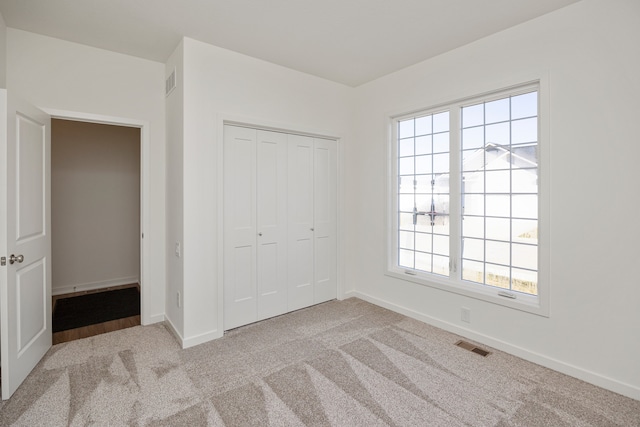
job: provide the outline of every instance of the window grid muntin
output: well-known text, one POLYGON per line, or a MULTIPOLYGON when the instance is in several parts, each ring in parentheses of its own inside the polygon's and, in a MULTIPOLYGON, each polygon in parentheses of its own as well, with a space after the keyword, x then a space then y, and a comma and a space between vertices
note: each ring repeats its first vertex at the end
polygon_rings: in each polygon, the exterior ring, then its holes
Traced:
MULTIPOLYGON (((445 276, 449 276, 450 242, 447 241, 448 255, 436 251, 435 244, 436 237, 444 237, 448 240, 450 239, 450 223, 446 224, 448 234, 436 232, 436 225, 431 225, 428 232, 418 230, 418 226, 424 217, 420 215, 416 217, 416 224, 411 225, 412 230, 408 230, 406 226, 402 226, 402 218, 415 213, 401 209, 400 195, 407 196, 407 191, 403 192, 401 183, 403 178, 412 177, 414 210, 418 207, 418 196, 430 196, 432 207, 437 197, 446 196, 448 204, 450 200, 450 188, 447 183, 447 193, 436 191, 436 175, 442 176, 449 175, 450 141, 449 110, 428 114, 416 115, 398 120, 397 125, 397 149, 398 185, 397 189, 398 203, 396 207, 397 217, 397 262, 398 266, 445 276), (447 121, 447 130, 434 132, 435 125, 433 117, 446 113, 447 121), (417 236, 430 236, 430 252, 421 251, 416 248, 417 236), (418 173, 417 158, 429 156, 430 165, 429 173, 418 173), (416 120, 429 118, 431 132, 423 133, 416 132, 416 120), (431 187, 431 192, 418 192, 418 177, 430 177, 431 187), (413 158, 413 174, 402 174, 401 160, 413 158), (446 171, 436 172, 436 156, 447 155, 447 164, 446 171), (435 140, 438 135, 447 135, 448 151, 437 149, 435 140), (429 147, 428 153, 418 152, 417 140, 424 137, 429 137, 428 141, 429 147), (416 257, 428 255, 429 261, 429 269, 419 268, 416 264, 416 257), (400 237, 405 233, 412 233, 412 250, 404 247, 400 237), (402 155, 401 148, 409 139, 413 140, 412 154, 402 155), (446 259, 446 268, 440 272, 434 271, 435 261, 441 258, 446 259), (406 126, 407 122, 412 122, 413 128, 410 135, 403 135, 403 126, 406 126), (402 264, 403 254, 405 258, 410 255, 411 262, 402 264)), ((441 217, 449 218, 449 209, 446 213, 435 216, 435 222, 441 217)), ((428 211, 437 211, 437 209, 431 209, 428 211)))
MULTIPOLYGON (((461 192, 461 248, 462 280, 469 281, 488 286, 501 287, 488 282, 488 266, 504 267, 508 268, 508 290, 530 294, 537 295, 538 268, 534 269, 513 266, 513 258, 514 244, 527 246, 538 247, 537 238, 535 243, 514 242, 513 224, 515 220, 533 220, 533 218, 521 218, 514 215, 513 208, 514 196, 525 195, 536 195, 536 211, 539 200, 539 190, 537 183, 539 176, 538 145, 539 134, 538 129, 538 89, 525 92, 509 95, 500 99, 485 101, 461 107, 460 112, 460 147, 461 153, 460 162, 461 166, 460 175, 462 181, 461 192), (466 192, 464 183, 465 179, 465 174, 469 175, 474 172, 465 168, 464 163, 465 153, 471 153, 480 149, 476 147, 465 149, 464 130, 483 127, 482 164, 483 192, 466 192), (515 168, 515 170, 536 170, 536 193, 513 193, 513 147, 520 148, 529 146, 535 147, 536 167, 524 168, 515 168), (487 139, 487 127, 502 123, 510 123, 508 128, 509 134, 508 143, 509 168, 487 169, 487 148, 490 143, 487 139), (470 280, 465 272, 465 261, 469 263, 480 263, 476 260, 463 257, 465 239, 483 240, 483 261, 482 282, 475 280, 470 280), (487 239, 487 218, 509 218, 509 241, 502 240, 487 239), (513 123, 531 119, 536 118, 536 128, 535 141, 529 140, 513 144, 513 123), (523 95, 530 95, 535 93, 536 115, 532 115, 513 118, 513 98, 523 95), (487 171, 491 172, 502 171, 509 171, 509 193, 487 192, 487 171), (504 195, 509 194, 509 217, 487 215, 487 195, 504 195), (492 242, 509 243, 509 265, 487 261, 487 244, 492 242), (487 122, 486 112, 487 104, 494 101, 508 100, 509 120, 487 122), (514 289, 514 270, 536 273, 535 292, 530 292, 514 289), (466 236, 464 223, 465 217, 483 218, 483 235, 482 239, 466 236), (483 195, 483 215, 465 215, 465 200, 466 195, 483 195), (465 108, 472 108, 482 104, 482 124, 464 127, 464 116, 465 108)), ((536 234, 539 225, 537 212, 535 216, 536 226, 536 234)), ((536 264, 540 261, 536 259, 536 264)))

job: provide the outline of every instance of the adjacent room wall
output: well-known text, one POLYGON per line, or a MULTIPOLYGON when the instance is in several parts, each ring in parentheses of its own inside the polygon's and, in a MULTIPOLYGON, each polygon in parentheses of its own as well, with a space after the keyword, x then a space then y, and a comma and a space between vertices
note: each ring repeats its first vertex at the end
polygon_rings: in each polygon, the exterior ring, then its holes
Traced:
POLYGON ((54 119, 52 123, 51 175, 52 203, 52 295, 140 282, 140 129, 136 128, 54 119))
POLYGON ((640 180, 638 130, 640 77, 640 2, 633 0, 610 2, 586 0, 356 88, 356 138, 347 147, 347 251, 347 281, 356 286, 356 295, 515 354, 639 399, 640 395, 640 328, 638 260, 640 235, 638 184, 640 180), (549 128, 550 163, 541 167, 550 169, 550 317, 543 317, 386 276, 385 199, 389 115, 418 109, 500 88, 520 80, 524 82, 534 76, 549 77, 549 128), (471 308, 471 324, 461 323, 461 306, 471 308))
MULTIPOLYGON (((168 170, 183 170, 181 190, 170 183, 168 199, 183 203, 183 221, 181 225, 172 220, 167 234, 178 236, 183 228, 182 254, 183 258, 184 318, 183 345, 190 346, 222 335, 222 314, 219 308, 219 294, 222 286, 218 247, 220 237, 218 231, 220 215, 222 120, 234 120, 282 129, 309 132, 341 138, 339 145, 348 145, 352 117, 353 89, 345 86, 190 39, 185 38, 179 50, 183 49, 182 81, 184 92, 182 117, 176 112, 171 113, 178 122, 167 118, 168 134, 173 135, 172 127, 183 123, 182 144, 182 155, 168 155, 168 170), (182 166, 174 164, 182 160, 182 166)), ((177 305, 176 295, 168 295, 167 305, 177 305)), ((172 258, 175 241, 168 241, 168 256, 172 258)), ((179 138, 171 138, 179 144, 179 138)))
POLYGON ((165 142, 164 64, 64 41, 19 30, 8 28, 7 63, 7 86, 9 93, 19 94, 38 107, 96 115, 123 118, 147 124, 149 144, 149 195, 148 226, 144 231, 150 264, 148 274, 144 279, 142 314, 143 324, 164 320, 166 287, 165 272, 165 142))

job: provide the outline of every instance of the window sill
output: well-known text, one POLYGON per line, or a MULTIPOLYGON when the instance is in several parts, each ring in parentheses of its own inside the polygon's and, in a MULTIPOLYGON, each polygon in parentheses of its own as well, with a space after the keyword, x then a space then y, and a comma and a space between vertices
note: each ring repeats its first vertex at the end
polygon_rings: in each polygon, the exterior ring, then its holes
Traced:
POLYGON ((515 299, 499 295, 507 290, 466 282, 458 281, 444 277, 437 276, 413 270, 416 274, 407 274, 405 269, 395 268, 388 268, 384 275, 391 277, 444 291, 453 293, 480 300, 544 317, 549 317, 549 309, 548 304, 545 304, 541 296, 532 296, 515 292, 506 291, 508 293, 514 295, 515 299))

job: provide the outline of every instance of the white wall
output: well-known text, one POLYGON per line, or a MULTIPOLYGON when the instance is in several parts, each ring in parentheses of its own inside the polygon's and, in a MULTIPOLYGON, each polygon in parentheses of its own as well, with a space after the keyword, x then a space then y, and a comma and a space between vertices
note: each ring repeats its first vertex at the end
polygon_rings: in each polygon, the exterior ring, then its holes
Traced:
POLYGON ((183 46, 182 41, 167 61, 165 74, 167 78, 175 68, 176 72, 176 87, 166 99, 166 119, 167 153, 166 178, 167 182, 166 208, 167 234, 166 257, 167 286, 166 315, 168 322, 181 339, 184 335, 184 303, 178 308, 177 301, 178 293, 181 299, 184 292, 183 279, 184 271, 182 258, 175 255, 175 244, 179 243, 182 247, 184 226, 183 217, 183 127, 184 120, 183 101, 184 96, 183 83, 183 46))
POLYGON ((148 228, 144 230, 150 264, 143 291, 142 322, 147 323, 164 320, 165 307, 165 133, 164 120, 164 65, 154 62, 9 28, 7 32, 7 86, 9 93, 19 94, 41 108, 70 111, 93 115, 116 117, 147 123, 149 144, 148 228))
POLYGON ((52 295, 140 282, 140 128, 53 119, 52 124, 51 140, 52 236, 52 295))
MULTIPOLYGON (((260 125, 269 125, 280 129, 312 132, 343 138, 339 144, 348 144, 352 116, 353 92, 351 88, 190 39, 184 39, 184 96, 183 163, 184 239, 183 244, 184 266, 184 345, 188 347, 223 334, 220 298, 222 285, 220 255, 218 251, 221 191, 222 119, 232 119, 260 125)), ((180 161, 179 157, 169 156, 168 169, 173 168, 172 163, 180 161)), ((174 229, 180 225, 170 224, 174 229)), ((168 300, 168 305, 176 302, 168 300)))
POLYGON ((356 88, 356 138, 347 147, 347 269, 347 281, 356 286, 356 294, 467 336, 639 399, 640 395, 640 293, 638 263, 640 234, 638 181, 640 182, 638 127, 640 88, 640 3, 636 0, 604 1, 586 0, 356 88), (537 75, 550 77, 550 136, 550 166, 551 316, 538 316, 385 276, 385 199, 388 121, 389 112, 406 112, 498 88, 537 75), (460 323, 461 306, 471 308, 471 325, 460 323))
POLYGON ((7 34, 7 28, 5 24, 4 19, 0 13, 0 88, 6 88, 6 56, 7 34))

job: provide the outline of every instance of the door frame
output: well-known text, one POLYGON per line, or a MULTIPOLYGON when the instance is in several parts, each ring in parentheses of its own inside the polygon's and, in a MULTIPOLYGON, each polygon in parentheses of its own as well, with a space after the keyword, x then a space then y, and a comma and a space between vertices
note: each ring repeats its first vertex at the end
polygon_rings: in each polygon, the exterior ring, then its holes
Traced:
POLYGON ((136 128, 140 129, 140 234, 139 238, 140 244, 140 271, 141 325, 147 325, 155 322, 150 310, 150 303, 152 299, 148 288, 145 283, 150 271, 150 255, 149 239, 144 237, 145 231, 149 230, 150 195, 149 156, 150 151, 149 122, 142 120, 111 116, 63 110, 47 108, 40 108, 54 119, 59 119, 136 128))

